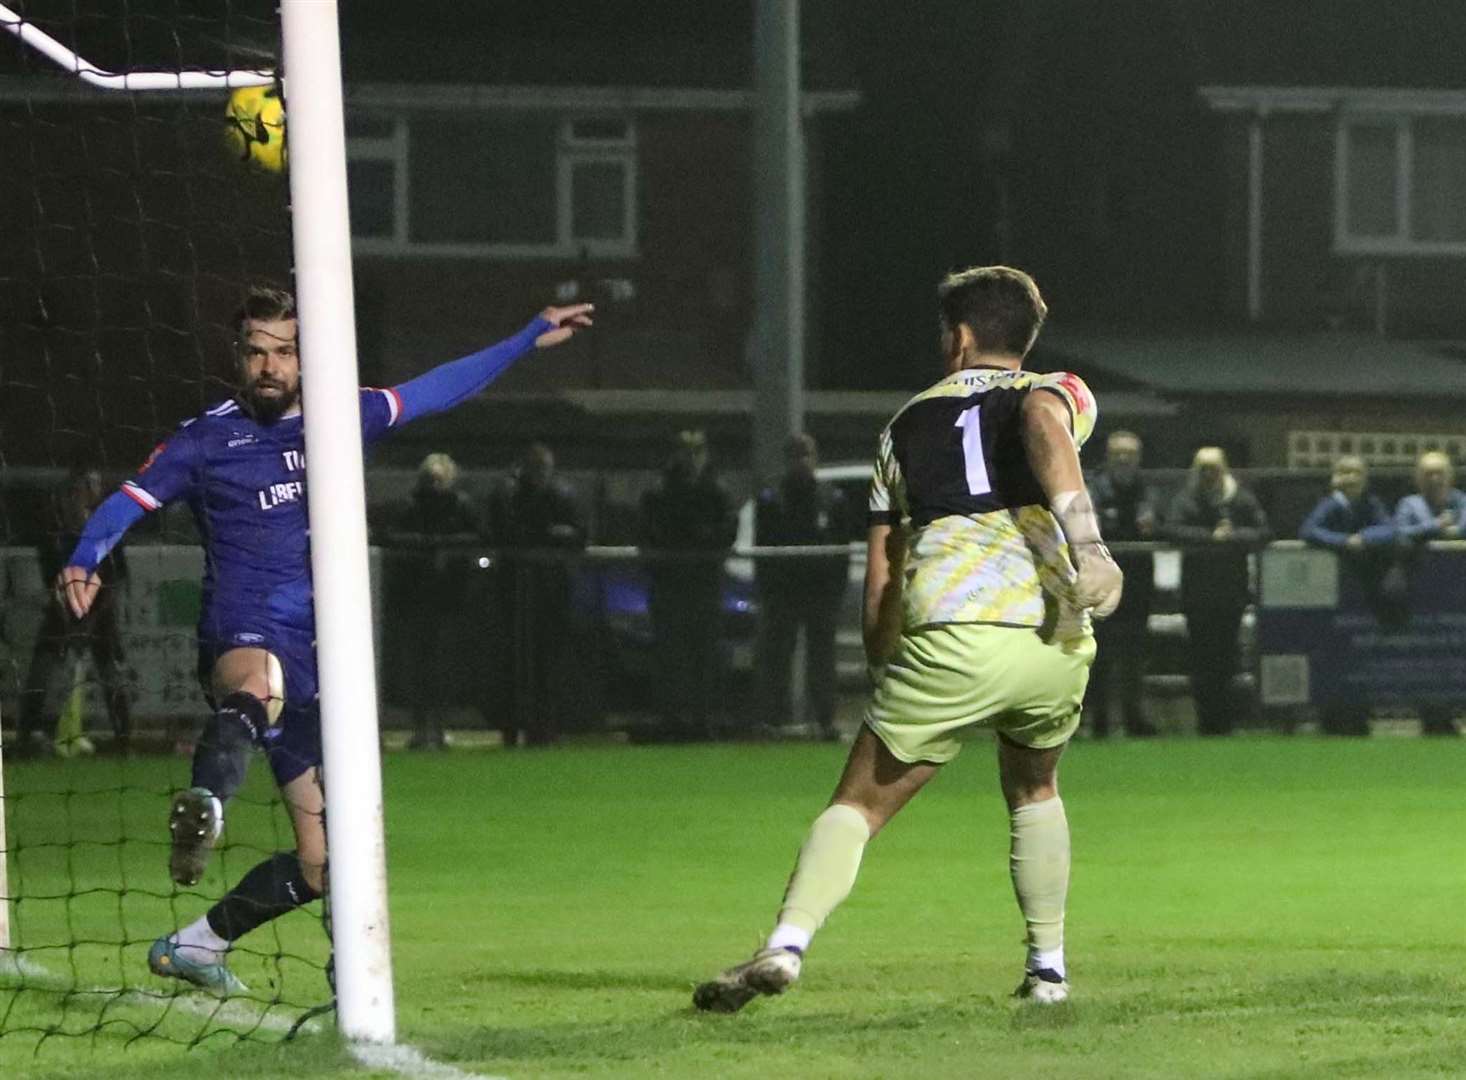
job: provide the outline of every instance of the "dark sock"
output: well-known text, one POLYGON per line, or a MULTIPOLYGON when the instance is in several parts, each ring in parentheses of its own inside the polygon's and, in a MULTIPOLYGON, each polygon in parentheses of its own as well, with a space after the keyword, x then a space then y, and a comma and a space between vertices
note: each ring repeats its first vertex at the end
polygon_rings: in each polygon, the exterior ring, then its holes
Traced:
POLYGON ((243 783, 246 773, 250 748, 264 733, 269 725, 265 705, 252 695, 244 692, 235 692, 224 698, 202 732, 194 751, 191 786, 204 788, 223 801, 232 797, 243 783))
POLYGON ((319 898, 320 894, 307 883, 297 853, 281 852, 273 855, 250 870, 230 892, 207 912, 208 924, 221 938, 233 942, 265 923, 319 898))

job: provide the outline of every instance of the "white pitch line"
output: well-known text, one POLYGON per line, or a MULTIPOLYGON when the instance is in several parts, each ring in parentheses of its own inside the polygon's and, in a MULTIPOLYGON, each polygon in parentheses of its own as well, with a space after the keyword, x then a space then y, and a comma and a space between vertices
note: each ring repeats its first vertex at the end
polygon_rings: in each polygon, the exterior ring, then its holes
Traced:
POLYGON ((48 978, 50 974, 45 968, 21 954, 8 950, 0 950, 0 977, 13 977, 32 980, 48 978))
MULTIPOLYGON (((200 994, 169 995, 132 989, 91 986, 76 992, 116 997, 117 1002, 133 1005, 164 1005, 218 1021, 284 1032, 293 1028, 295 1021, 284 1016, 256 1011, 250 999, 227 999, 222 1002, 200 994)), ((408 1044, 391 1045, 352 1043, 349 1050, 357 1062, 370 1068, 389 1071, 424 1080, 508 1080, 504 1077, 468 1072, 447 1063, 435 1061, 408 1044)), ((65 980, 23 956, 0 955, 0 975, 9 970, 50 988, 66 989, 65 980)), ((319 1021, 311 1020, 301 1026, 302 1033, 317 1034, 323 1029, 319 1021)))
POLYGON ((370 1068, 395 1072, 408 1076, 424 1078, 428 1080, 506 1080, 506 1078, 467 1072, 449 1064, 432 1060, 413 1047, 402 1044, 387 1045, 366 1043, 351 1043, 350 1052, 357 1062, 370 1068))
MULTIPOLYGON (((172 995, 133 988, 91 986, 73 989, 65 979, 23 956, 0 954, 0 975, 20 975, 32 985, 52 991, 70 991, 79 994, 105 996, 127 1005, 162 1005, 228 1024, 286 1032, 293 1028, 297 1021, 274 1011, 262 1012, 258 1007, 259 1003, 247 998, 217 999, 200 992, 196 994, 187 992, 172 995)), ((301 1026, 301 1032, 316 1034, 323 1029, 318 1021, 310 1020, 301 1026)))
MULTIPOLYGON (((221 1003, 218 999, 185 993, 174 996, 133 990, 119 994, 119 999, 134 1003, 146 1002, 162 1004, 222 1023, 282 1032, 289 1032, 297 1022, 293 1019, 273 1012, 262 1013, 251 1007, 251 999, 226 999, 221 1003)), ((301 1025, 301 1032, 316 1034, 322 1030, 319 1022, 311 1020, 301 1025)), ((90 992, 111 993, 118 992, 97 988, 90 992)))

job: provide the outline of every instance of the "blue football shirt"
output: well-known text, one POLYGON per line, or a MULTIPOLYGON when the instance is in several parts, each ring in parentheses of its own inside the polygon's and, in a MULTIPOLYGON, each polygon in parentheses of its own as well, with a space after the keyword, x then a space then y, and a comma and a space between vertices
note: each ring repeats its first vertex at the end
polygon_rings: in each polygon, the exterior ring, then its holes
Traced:
MULTIPOLYGON (((262 425, 231 399, 183 423, 171 438, 156 448, 138 474, 122 486, 123 493, 149 512, 178 499, 186 501, 196 522, 205 553, 200 633, 209 638, 218 627, 265 622, 307 632, 314 626, 303 425, 300 414, 262 425)), ((364 389, 359 393, 363 443, 369 445, 390 431, 402 415, 402 401, 395 390, 364 389)))

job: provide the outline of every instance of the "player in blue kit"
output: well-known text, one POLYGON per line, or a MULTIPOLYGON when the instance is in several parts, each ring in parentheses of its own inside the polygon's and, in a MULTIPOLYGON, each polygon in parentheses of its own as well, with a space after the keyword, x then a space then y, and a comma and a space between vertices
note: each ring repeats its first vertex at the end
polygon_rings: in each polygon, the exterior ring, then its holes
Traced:
MULTIPOLYGON (((290 813, 297 849, 275 854, 249 871, 227 895, 190 926, 157 940, 148 954, 151 970, 224 994, 245 991, 225 963, 226 952, 243 934, 324 894, 327 856, 306 492, 306 463, 300 399, 301 374, 294 300, 286 291, 251 288, 236 318, 239 394, 186 422, 91 517, 56 585, 78 619, 91 607, 101 583, 96 568, 129 527, 147 513, 183 498, 194 514, 206 556, 198 630, 200 680, 213 711, 196 743, 190 788, 175 795, 170 809, 170 874, 182 886, 197 883, 223 827, 224 805, 244 781, 250 747, 263 749, 290 813)), ((360 390, 361 438, 369 445, 405 423, 454 407, 480 392, 521 355, 561 343, 591 324, 592 305, 548 308, 516 335, 390 389, 360 390)))

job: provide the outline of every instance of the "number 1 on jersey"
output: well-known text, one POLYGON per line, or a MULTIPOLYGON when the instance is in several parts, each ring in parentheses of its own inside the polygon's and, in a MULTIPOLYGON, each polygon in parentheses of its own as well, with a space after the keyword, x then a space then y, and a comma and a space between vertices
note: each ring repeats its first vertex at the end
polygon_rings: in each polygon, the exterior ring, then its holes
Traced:
POLYGON ((990 493, 992 489, 984 456, 981 433, 980 406, 974 406, 965 410, 958 415, 955 426, 963 429, 962 444, 968 490, 970 494, 976 496, 990 493))

